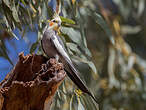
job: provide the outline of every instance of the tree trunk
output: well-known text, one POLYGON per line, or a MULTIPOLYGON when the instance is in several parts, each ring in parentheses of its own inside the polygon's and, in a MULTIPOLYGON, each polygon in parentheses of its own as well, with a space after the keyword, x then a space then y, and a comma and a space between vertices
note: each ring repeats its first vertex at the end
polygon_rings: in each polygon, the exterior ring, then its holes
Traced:
POLYGON ((47 59, 40 55, 30 55, 24 56, 24 54, 20 52, 19 59, 19 60, 16 65, 13 69, 0 84, 0 110, 50 110, 50 107, 53 101, 53 98, 58 87, 60 85, 64 78, 66 74, 61 63, 59 63, 54 59, 49 59, 47 62, 47 59))

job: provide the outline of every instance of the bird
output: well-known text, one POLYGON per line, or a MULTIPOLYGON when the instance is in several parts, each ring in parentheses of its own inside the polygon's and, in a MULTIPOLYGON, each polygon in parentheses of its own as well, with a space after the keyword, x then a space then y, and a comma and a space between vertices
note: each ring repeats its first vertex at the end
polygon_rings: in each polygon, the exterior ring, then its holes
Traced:
POLYGON ((88 88, 78 75, 79 73, 75 67, 67 52, 67 50, 66 50, 63 42, 58 34, 58 31, 60 27, 62 22, 59 15, 55 14, 57 15, 54 15, 53 19, 48 23, 50 24, 46 26, 43 32, 41 42, 42 49, 46 55, 50 58, 54 58, 58 61, 62 61, 61 62, 64 66, 64 68, 66 72, 69 77, 82 92, 88 94, 98 105, 98 102, 91 92, 90 92, 88 88))

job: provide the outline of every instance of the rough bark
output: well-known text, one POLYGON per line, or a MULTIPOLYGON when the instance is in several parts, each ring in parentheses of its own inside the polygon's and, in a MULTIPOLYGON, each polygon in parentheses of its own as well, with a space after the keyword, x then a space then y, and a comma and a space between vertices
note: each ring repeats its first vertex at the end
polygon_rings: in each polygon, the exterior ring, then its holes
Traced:
POLYGON ((54 59, 49 59, 47 62, 47 59, 40 55, 30 55, 24 56, 22 52, 19 56, 19 60, 16 65, 13 69, 0 84, 0 110, 50 110, 51 103, 53 102, 53 98, 58 87, 60 85, 64 78, 66 74, 61 63, 59 63, 54 59))

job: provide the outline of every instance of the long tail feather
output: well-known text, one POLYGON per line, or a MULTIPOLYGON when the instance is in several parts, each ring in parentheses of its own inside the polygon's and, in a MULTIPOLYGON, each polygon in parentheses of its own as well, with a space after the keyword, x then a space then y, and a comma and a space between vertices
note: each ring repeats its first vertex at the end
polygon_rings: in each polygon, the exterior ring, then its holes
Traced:
POLYGON ((87 93, 98 105, 98 101, 96 99, 88 89, 86 85, 84 83, 80 78, 78 75, 78 73, 73 64, 71 63, 73 62, 66 61, 68 62, 64 65, 65 67, 65 71, 66 69, 67 74, 72 81, 77 85, 77 87, 85 93, 87 93))

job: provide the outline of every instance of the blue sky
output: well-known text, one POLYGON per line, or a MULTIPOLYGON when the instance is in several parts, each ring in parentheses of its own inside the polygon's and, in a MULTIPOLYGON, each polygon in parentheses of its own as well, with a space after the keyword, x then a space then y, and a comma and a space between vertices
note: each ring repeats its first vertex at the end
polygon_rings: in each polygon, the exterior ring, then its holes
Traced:
MULTIPOLYGON (((25 56, 27 53, 28 55, 32 44, 35 42, 36 42, 37 38, 37 34, 34 32, 32 32, 30 31, 25 34, 24 38, 22 38, 20 34, 18 29, 15 29, 14 32, 19 39, 20 40, 16 40, 14 37, 10 40, 7 40, 7 39, 4 41, 7 49, 7 54, 8 52, 9 57, 15 65, 18 60, 18 56, 20 52, 24 52, 25 56)), ((10 72, 13 67, 9 62, 9 61, 2 57, 0 57, 0 81, 2 81, 8 72, 10 72)))
MULTIPOLYGON (((29 54, 30 48, 33 43, 36 42, 37 38, 37 33, 30 31, 26 32, 25 36, 23 39, 21 36, 21 34, 20 34, 18 29, 16 29, 12 32, 14 32, 19 39, 20 40, 16 40, 15 38, 10 39, 12 40, 7 40, 7 39, 4 41, 7 48, 7 52, 9 56, 9 57, 14 64, 16 64, 16 63, 18 60, 18 56, 20 52, 24 52, 25 56, 27 54, 29 54)), ((11 71, 13 67, 9 62, 9 61, 5 59, 2 57, 0 57, 0 81, 1 81, 5 78, 6 74, 10 72, 11 71)), ((56 0, 51 0, 51 1, 48 5, 52 7, 54 11, 56 7, 56 0)))

